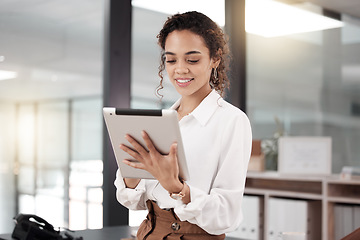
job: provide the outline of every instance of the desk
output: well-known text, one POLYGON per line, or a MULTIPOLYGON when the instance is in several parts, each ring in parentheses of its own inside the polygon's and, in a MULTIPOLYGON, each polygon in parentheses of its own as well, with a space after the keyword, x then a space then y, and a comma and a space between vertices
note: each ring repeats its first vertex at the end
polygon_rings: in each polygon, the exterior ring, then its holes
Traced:
MULTIPOLYGON (((70 234, 75 237, 79 237, 82 236, 84 240, 106 240, 106 239, 110 240, 115 239, 113 240, 127 239, 125 238, 131 239, 131 232, 134 229, 128 226, 117 226, 115 227, 106 227, 102 229, 93 229, 74 231, 76 232, 70 234)), ((11 234, 0 234, 0 240, 11 240, 14 238, 11 238, 11 234)))
MULTIPOLYGON (((76 232, 72 234, 73 236, 77 237, 82 236, 84 240, 130 240, 134 239, 131 235, 132 231, 136 229, 136 228, 131 227, 127 226, 117 226, 115 227, 104 227, 103 229, 85 230, 76 231, 76 232)), ((0 240, 12 240, 11 235, 12 234, 0 234, 0 240)), ((241 240, 241 239, 229 237, 226 237, 226 240, 241 240)))

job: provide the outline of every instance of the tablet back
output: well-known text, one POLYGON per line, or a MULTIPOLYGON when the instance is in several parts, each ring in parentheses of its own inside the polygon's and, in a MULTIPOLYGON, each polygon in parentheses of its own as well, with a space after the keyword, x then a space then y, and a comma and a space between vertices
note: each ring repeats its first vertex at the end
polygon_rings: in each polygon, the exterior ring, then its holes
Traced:
POLYGON ((125 135, 129 134, 139 142, 143 146, 146 148, 145 142, 141 136, 141 131, 144 130, 148 133, 158 151, 163 154, 169 154, 170 146, 175 142, 177 142, 177 154, 180 172, 180 177, 187 181, 189 177, 180 130, 176 111, 167 109, 168 110, 126 109, 122 109, 107 107, 102 108, 105 121, 117 162, 119 168, 121 172, 122 177, 131 178, 153 179, 154 177, 147 171, 130 167, 122 162, 124 159, 135 160, 130 156, 119 148, 120 144, 132 147, 129 142, 125 139, 125 135))

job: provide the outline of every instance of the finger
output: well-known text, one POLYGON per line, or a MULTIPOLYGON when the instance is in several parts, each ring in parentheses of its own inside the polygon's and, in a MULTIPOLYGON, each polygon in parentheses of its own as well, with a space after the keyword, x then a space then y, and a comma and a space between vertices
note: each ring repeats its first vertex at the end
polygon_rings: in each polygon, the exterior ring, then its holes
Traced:
POLYGON ((170 150, 169 155, 175 157, 177 156, 177 143, 173 143, 170 148, 170 150))
POLYGON ((145 131, 140 132, 142 133, 142 136, 148 149, 149 149, 149 152, 154 153, 158 152, 149 136, 145 131))
POLYGON ((123 163, 131 167, 138 169, 145 169, 145 168, 144 164, 143 164, 139 162, 135 162, 130 160, 125 159, 124 158, 123 163))
POLYGON ((141 144, 128 134, 125 135, 126 140, 130 143, 139 154, 144 156, 144 155, 148 154, 148 152, 141 144))
POLYGON ((120 149, 121 149, 128 154, 139 161, 142 161, 142 158, 140 154, 136 151, 130 148, 123 144, 120 144, 120 149))

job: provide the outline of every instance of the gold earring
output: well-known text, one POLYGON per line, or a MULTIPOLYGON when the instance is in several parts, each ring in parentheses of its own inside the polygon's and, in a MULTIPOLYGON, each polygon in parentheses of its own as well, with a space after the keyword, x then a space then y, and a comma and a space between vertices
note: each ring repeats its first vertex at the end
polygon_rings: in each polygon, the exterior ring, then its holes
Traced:
POLYGON ((218 81, 218 77, 217 68, 213 68, 214 71, 213 72, 214 82, 217 82, 218 81))

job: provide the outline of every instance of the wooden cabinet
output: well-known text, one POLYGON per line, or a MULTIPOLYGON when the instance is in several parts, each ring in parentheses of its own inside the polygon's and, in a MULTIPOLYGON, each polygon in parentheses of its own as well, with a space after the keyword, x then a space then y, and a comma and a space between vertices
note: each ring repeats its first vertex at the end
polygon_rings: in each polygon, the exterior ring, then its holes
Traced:
POLYGON ((263 224, 263 239, 267 240, 267 235, 269 223, 268 214, 269 212, 268 207, 270 198, 286 198, 299 199, 313 201, 319 201, 321 206, 321 227, 321 240, 339 240, 334 238, 334 220, 335 216, 334 211, 334 206, 337 204, 349 204, 360 205, 360 180, 340 180, 339 175, 323 176, 306 176, 286 175, 275 172, 263 172, 259 173, 253 172, 249 172, 247 176, 245 194, 258 196, 263 199, 262 203, 264 204, 263 209, 264 209, 263 224))

